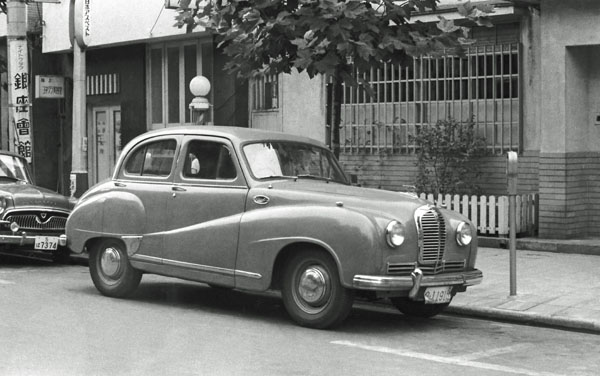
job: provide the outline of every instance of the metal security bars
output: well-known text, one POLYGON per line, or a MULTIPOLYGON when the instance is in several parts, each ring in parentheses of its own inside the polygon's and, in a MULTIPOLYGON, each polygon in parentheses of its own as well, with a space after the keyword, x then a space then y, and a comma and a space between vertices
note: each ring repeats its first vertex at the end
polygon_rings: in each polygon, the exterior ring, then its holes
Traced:
POLYGON ((347 153, 360 152, 377 152, 383 149, 397 153, 410 153, 415 151, 415 146, 410 141, 409 135, 414 134, 419 127, 434 124, 439 120, 452 119, 463 122, 473 121, 479 134, 484 137, 490 151, 500 154, 510 150, 519 151, 522 143, 521 116, 520 74, 521 48, 519 42, 506 44, 480 45, 469 47, 463 57, 447 54, 437 57, 426 56, 415 58, 406 66, 386 64, 363 75, 364 79, 370 83, 373 91, 371 96, 363 87, 345 86, 342 103, 340 138, 343 151, 347 153))
POLYGON ((267 75, 258 77, 251 80, 252 102, 252 111, 270 110, 279 108, 279 84, 278 75, 267 75))

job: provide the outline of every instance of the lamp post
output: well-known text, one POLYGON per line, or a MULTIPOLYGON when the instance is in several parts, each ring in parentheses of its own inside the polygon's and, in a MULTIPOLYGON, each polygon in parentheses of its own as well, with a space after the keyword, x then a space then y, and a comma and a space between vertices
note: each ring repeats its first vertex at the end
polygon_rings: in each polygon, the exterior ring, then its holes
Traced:
POLYGON ((190 112, 190 116, 192 123, 200 125, 207 125, 206 112, 210 110, 211 105, 209 101, 206 97, 210 91, 211 87, 210 81, 205 77, 200 75, 194 77, 189 84, 189 88, 194 97, 189 105, 190 112))

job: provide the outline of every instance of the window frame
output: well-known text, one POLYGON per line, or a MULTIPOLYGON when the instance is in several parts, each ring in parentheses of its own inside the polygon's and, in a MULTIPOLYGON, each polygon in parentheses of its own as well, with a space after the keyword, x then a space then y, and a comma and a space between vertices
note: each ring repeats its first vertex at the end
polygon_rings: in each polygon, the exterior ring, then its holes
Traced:
POLYGON ((178 158, 181 141, 181 137, 174 135, 168 135, 166 136, 153 138, 145 140, 136 145, 128 151, 119 167, 117 178, 117 180, 132 181, 161 182, 170 182, 174 173, 177 169, 178 158), (170 140, 175 141, 175 146, 173 158, 171 165, 171 169, 169 175, 144 175, 143 170, 138 174, 128 173, 126 170, 127 165, 131 158, 142 148, 146 149, 149 145, 161 142, 170 141, 170 140))
POLYGON ((181 143, 180 151, 174 177, 174 183, 183 186, 203 186, 224 187, 247 188, 248 186, 237 153, 230 140, 221 137, 192 135, 186 135, 181 143), (190 143, 195 141, 206 142, 212 142, 220 144, 229 150, 232 162, 236 171, 236 177, 232 179, 204 179, 184 176, 183 171, 185 164, 185 158, 187 158, 188 150, 190 143))
MULTIPOLYGON (((193 125, 193 121, 189 113, 189 103, 186 103, 186 94, 189 89, 189 82, 186 82, 185 60, 185 47, 195 45, 196 53, 196 71, 195 75, 203 75, 212 80, 213 75, 212 72, 205 72, 203 61, 203 47, 208 43, 212 43, 210 39, 202 38, 196 38, 179 41, 171 41, 147 44, 146 49, 146 108, 147 130, 151 130, 184 125, 193 125), (174 48, 178 48, 178 76, 179 84, 178 91, 179 101, 178 122, 170 122, 169 115, 169 93, 168 86, 169 82, 168 78, 169 72, 168 65, 169 61, 168 50, 174 48), (153 70, 152 53, 154 50, 161 50, 161 70, 160 68, 162 94, 161 103, 162 117, 160 122, 154 122, 152 110, 153 105, 152 68, 153 70), (189 116, 189 120, 185 118, 189 116)), ((209 101, 213 104, 213 90, 209 94, 209 101)), ((212 107, 210 109, 210 118, 213 118, 212 107)), ((204 57, 211 59, 213 55, 204 57)))

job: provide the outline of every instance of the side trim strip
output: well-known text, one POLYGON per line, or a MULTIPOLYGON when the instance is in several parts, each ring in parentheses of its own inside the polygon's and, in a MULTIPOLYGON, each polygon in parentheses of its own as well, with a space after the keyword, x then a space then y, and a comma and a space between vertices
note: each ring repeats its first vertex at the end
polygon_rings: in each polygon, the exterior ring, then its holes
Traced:
POLYGON ((131 260, 145 262, 154 264, 158 264, 178 267, 197 271, 229 276, 236 276, 254 279, 261 279, 262 275, 258 273, 250 272, 239 270, 224 268, 210 266, 179 261, 166 259, 150 256, 136 254, 136 255, 131 256, 131 260))
POLYGON ((162 258, 160 258, 151 256, 136 254, 130 257, 131 260, 145 262, 155 264, 162 264, 162 258))

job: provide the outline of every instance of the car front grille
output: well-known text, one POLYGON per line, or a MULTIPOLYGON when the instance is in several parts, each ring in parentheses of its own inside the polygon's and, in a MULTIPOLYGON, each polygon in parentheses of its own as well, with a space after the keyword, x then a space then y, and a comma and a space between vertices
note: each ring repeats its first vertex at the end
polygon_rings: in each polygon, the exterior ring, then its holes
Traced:
POLYGON ((10 222, 16 222, 19 226, 21 230, 31 230, 54 231, 64 231, 68 215, 66 213, 55 211, 25 211, 21 212, 16 212, 8 213, 3 219, 10 222))
POLYGON ((425 265, 436 265, 442 262, 445 250, 446 228, 444 218, 439 210, 434 207, 426 206, 418 209, 415 214, 419 238, 419 263, 425 265))

